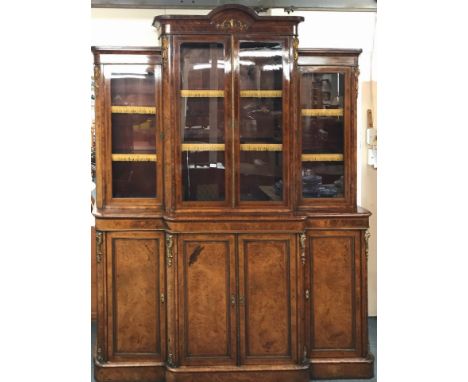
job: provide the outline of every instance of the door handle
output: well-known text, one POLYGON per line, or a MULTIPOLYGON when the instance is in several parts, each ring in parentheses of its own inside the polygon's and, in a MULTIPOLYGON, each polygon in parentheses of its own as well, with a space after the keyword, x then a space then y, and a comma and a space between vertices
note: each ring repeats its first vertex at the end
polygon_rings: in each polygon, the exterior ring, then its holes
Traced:
POLYGON ((231 294, 231 299, 230 297, 231 301, 231 305, 235 305, 236 299, 234 294, 231 294))

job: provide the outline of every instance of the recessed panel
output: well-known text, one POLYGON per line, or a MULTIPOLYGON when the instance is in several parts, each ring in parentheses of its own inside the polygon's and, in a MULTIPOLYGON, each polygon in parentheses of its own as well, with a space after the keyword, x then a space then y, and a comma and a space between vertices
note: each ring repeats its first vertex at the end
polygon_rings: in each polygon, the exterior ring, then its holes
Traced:
POLYGON ((312 318, 312 330, 311 334, 312 350, 338 350, 354 348, 354 312, 353 308, 354 284, 354 237, 337 237, 310 237, 310 249, 312 268, 311 278, 312 288, 311 294, 312 318))
POLYGON ((246 357, 287 356, 291 354, 290 333, 290 299, 289 292, 290 288, 289 269, 289 242, 276 240, 248 241, 242 241, 244 257, 245 287, 245 325, 246 357))
POLYGON ((230 357, 231 346, 230 294, 235 292, 230 290, 230 273, 234 271, 230 269, 230 253, 229 242, 219 241, 185 241, 183 247, 185 288, 184 292, 185 300, 186 357, 230 357))
POLYGON ((159 322, 158 312, 159 270, 158 266, 159 258, 159 241, 152 239, 114 239, 112 242, 113 246, 114 278, 113 290, 114 294, 114 353, 132 354, 137 353, 160 353, 159 322))

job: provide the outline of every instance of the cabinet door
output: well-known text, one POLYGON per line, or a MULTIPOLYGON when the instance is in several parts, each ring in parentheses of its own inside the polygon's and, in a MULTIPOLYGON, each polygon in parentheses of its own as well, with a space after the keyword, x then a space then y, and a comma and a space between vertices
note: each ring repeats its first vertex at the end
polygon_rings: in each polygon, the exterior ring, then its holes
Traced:
POLYGON ((153 206, 161 202, 162 180, 162 143, 158 131, 161 132, 159 111, 160 95, 160 66, 147 64, 121 65, 104 65, 104 73, 106 81, 105 109, 105 137, 106 157, 104 165, 105 169, 105 181, 103 185, 106 189, 106 198, 108 203, 124 206, 153 206))
POLYGON ((266 234, 262 235, 239 235, 239 265, 240 269, 239 278, 240 282, 239 289, 241 353, 241 364, 292 363, 296 356, 296 333, 297 329, 296 320, 296 288, 294 280, 296 280, 296 244, 294 235, 266 234))
POLYGON ((289 66, 286 58, 288 50, 288 39, 283 38, 250 40, 240 38, 236 41, 238 56, 238 82, 236 90, 238 110, 236 136, 237 203, 245 207, 258 205, 260 201, 263 207, 284 205, 288 198, 288 187, 282 187, 289 183, 288 173, 289 154, 288 150, 289 146, 289 66))
POLYGON ((343 357, 359 355, 362 348, 362 334, 367 333, 363 326, 367 324, 362 302, 362 295, 361 260, 360 231, 321 231, 309 233, 307 245, 310 256, 310 271, 309 275, 310 295, 308 310, 310 317, 310 323, 307 327, 310 347, 310 358, 331 357, 343 357))
POLYGON ((164 349, 161 345, 165 341, 163 337, 164 329, 164 306, 160 300, 160 295, 164 290, 164 265, 164 238, 163 234, 152 232, 112 232, 107 235, 107 282, 108 352, 110 361, 127 361, 131 360, 146 361, 155 361, 162 360, 164 349))
POLYGON ((178 242, 179 333, 179 357, 181 365, 232 365, 236 363, 237 357, 235 296, 236 290, 235 244, 233 235, 180 235, 178 242))
POLYGON ((174 130, 177 145, 175 170, 176 174, 177 202, 178 207, 206 206, 204 207, 225 206, 230 204, 231 186, 229 171, 231 164, 230 150, 232 139, 227 129, 230 128, 231 112, 229 107, 231 94, 229 40, 224 36, 202 36, 197 38, 179 37, 175 39, 175 72, 180 74, 175 78, 176 86, 178 117, 176 121, 179 128, 174 130))
POLYGON ((343 67, 327 67, 301 66, 300 71, 300 105, 301 147, 298 174, 301 174, 298 200, 299 204, 325 208, 333 206, 354 206, 356 176, 355 172, 356 164, 354 122, 355 114, 353 113, 355 100, 351 88, 351 69, 343 67))

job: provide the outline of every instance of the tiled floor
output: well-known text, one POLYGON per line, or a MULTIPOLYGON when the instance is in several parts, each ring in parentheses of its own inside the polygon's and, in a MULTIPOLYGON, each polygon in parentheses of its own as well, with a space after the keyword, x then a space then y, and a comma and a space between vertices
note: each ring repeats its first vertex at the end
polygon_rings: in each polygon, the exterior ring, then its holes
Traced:
MULTIPOLYGON (((346 382, 376 382, 377 380, 376 374, 377 358, 377 317, 372 317, 368 319, 369 329, 369 335, 370 349, 372 353, 375 357, 374 370, 374 378, 370 379, 360 380, 350 380, 352 379, 344 380, 336 380, 330 381, 326 380, 322 380, 322 382, 341 382, 339 381, 346 382)), ((92 337, 92 353, 93 355, 95 338, 96 336, 95 324, 94 321, 91 325, 92 337)), ((91 378, 91 382, 95 382, 93 375, 93 367, 94 365, 92 360, 91 363, 92 364, 91 371, 92 373, 91 378)))

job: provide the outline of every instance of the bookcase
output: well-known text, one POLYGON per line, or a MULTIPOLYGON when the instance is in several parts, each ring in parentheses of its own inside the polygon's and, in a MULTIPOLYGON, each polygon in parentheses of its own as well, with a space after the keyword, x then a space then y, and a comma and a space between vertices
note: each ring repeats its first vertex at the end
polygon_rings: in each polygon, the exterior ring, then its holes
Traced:
POLYGON ((327 378, 367 378, 373 375, 373 358, 367 348, 367 230, 370 213, 356 205, 356 110, 359 50, 319 49, 298 49, 298 25, 304 18, 293 16, 259 16, 251 9, 238 5, 225 5, 203 16, 157 16, 154 21, 161 42, 160 47, 93 47, 96 90, 96 204, 97 341, 95 359, 95 376, 98 381, 304 381, 327 378))

